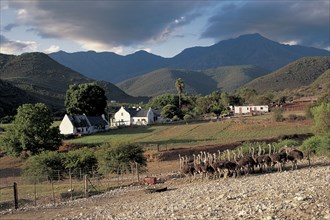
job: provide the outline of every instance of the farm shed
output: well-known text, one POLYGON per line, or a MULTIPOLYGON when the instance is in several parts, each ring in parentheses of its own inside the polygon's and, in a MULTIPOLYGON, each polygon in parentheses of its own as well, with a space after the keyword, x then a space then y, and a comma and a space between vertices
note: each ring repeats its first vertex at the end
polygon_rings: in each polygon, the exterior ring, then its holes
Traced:
POLYGON ((252 105, 248 106, 234 106, 234 114, 249 114, 255 112, 269 112, 269 108, 268 105, 252 105))

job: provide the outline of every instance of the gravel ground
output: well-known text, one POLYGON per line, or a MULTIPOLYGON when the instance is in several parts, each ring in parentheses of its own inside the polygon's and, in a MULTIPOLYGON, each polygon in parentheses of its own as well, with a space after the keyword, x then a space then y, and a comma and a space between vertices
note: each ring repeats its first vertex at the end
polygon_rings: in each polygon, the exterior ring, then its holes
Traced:
POLYGON ((149 194, 145 193, 146 186, 134 186, 118 189, 86 199, 77 200, 70 203, 62 203, 55 206, 45 206, 16 210, 10 210, 0 213, 0 219, 227 219, 313 219, 317 220, 324 219, 330 220, 330 160, 322 158, 315 162, 310 169, 304 163, 299 170, 290 171, 288 167, 286 171, 262 174, 254 174, 237 178, 232 178, 213 180, 195 180, 190 183, 187 179, 172 179, 156 186, 159 187, 167 187, 168 191, 149 194))

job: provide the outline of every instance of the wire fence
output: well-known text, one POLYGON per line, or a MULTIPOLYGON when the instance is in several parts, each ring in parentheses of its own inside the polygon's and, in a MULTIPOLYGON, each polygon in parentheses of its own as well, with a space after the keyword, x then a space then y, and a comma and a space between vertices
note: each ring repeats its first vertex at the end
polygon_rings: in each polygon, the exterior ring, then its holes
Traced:
POLYGON ((90 196, 108 191, 112 189, 131 184, 135 182, 139 182, 139 173, 138 169, 130 173, 125 171, 119 172, 121 174, 111 174, 101 175, 93 168, 85 170, 81 169, 73 170, 59 170, 55 172, 50 176, 22 176, 19 170, 10 171, 6 170, 0 170, 0 210, 10 209, 49 204, 54 204, 61 202, 69 201, 90 196))

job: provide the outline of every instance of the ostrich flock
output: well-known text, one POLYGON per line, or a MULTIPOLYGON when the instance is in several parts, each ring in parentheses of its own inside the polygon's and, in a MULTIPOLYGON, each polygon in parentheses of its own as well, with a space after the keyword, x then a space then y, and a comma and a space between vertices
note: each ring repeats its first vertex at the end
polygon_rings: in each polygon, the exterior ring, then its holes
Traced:
POLYGON ((303 153, 296 149, 285 146, 276 152, 274 146, 272 152, 272 146, 268 143, 269 151, 267 154, 260 146, 257 155, 255 155, 255 150, 253 147, 249 149, 249 153, 244 156, 242 147, 234 151, 226 150, 222 152, 218 150, 218 153, 210 153, 203 151, 196 155, 188 156, 189 155, 183 156, 179 155, 180 165, 180 173, 188 177, 191 182, 191 178, 196 179, 197 175, 207 179, 211 178, 214 179, 223 177, 225 178, 231 176, 237 177, 245 174, 269 172, 276 170, 281 172, 285 166, 285 162, 291 161, 292 165, 292 170, 298 168, 297 161, 303 159, 303 153))

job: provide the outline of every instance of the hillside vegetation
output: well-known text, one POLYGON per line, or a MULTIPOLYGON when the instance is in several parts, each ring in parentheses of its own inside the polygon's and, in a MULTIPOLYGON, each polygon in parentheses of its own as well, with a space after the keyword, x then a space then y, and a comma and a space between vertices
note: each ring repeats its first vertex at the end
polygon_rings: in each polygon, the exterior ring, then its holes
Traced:
POLYGON ((260 77, 246 84, 245 86, 254 89, 260 93, 268 91, 279 91, 287 89, 296 89, 302 86, 307 86, 314 82, 315 80, 328 70, 330 69, 330 57, 304 57, 277 70, 265 76, 260 77))
POLYGON ((189 94, 196 94, 207 95, 214 91, 219 90, 229 92, 231 92, 248 82, 260 76, 264 75, 269 71, 252 65, 243 65, 241 66, 231 66, 221 67, 214 69, 210 69, 203 71, 194 71, 179 69, 161 69, 118 83, 117 86, 129 94, 136 96, 157 96, 166 93, 176 93, 175 83, 176 79, 181 78, 185 84, 185 92, 189 94))
MULTIPOLYGON (((46 54, 40 53, 27 53, 19 56, 15 56, 0 54, 0 79, 4 81, 8 82, 26 92, 29 96, 33 97, 36 101, 45 103, 55 109, 63 108, 65 94, 70 84, 75 84, 95 82, 97 81, 88 78, 68 68, 63 66, 47 56, 46 54)), ((105 89, 109 100, 126 101, 138 102, 142 99, 136 99, 126 94, 113 84, 106 82, 96 82, 105 89)))
POLYGON ((227 66, 221 67, 214 69, 209 69, 205 71, 204 70, 205 74, 211 77, 217 82, 217 88, 223 91, 227 92, 231 92, 237 89, 248 82, 256 78, 267 74, 269 71, 265 69, 252 65, 241 65, 239 66, 227 66))
POLYGON ((189 94, 201 94, 205 95, 217 90, 217 82, 210 77, 209 77, 202 72, 185 70, 164 69, 160 69, 138 77, 133 78, 117 84, 120 88, 126 92, 131 95, 140 96, 157 96, 166 93, 176 93, 175 83, 176 79, 180 78, 184 81, 185 85, 185 91, 189 94))

